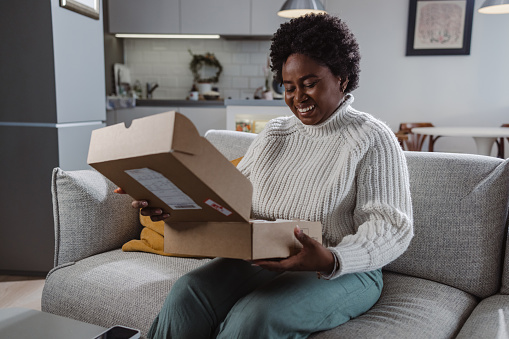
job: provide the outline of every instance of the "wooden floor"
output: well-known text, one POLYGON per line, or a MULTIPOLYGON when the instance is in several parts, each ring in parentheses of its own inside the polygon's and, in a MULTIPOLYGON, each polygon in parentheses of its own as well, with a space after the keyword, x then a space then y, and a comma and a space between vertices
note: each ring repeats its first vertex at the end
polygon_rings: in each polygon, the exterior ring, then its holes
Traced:
POLYGON ((44 278, 38 277, 7 276, 0 275, 0 308, 20 307, 38 310, 41 310, 41 299, 44 282, 44 278))

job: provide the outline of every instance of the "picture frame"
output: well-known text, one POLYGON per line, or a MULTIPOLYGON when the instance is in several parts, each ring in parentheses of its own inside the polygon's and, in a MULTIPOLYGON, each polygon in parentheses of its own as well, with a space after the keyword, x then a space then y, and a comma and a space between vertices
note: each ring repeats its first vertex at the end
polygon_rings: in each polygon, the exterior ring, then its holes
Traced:
POLYGON ((60 0, 60 6, 62 7, 94 19, 99 20, 100 10, 100 0, 60 0))
POLYGON ((447 55, 470 55, 470 48, 474 7, 475 0, 410 0, 407 37, 406 56, 447 55))

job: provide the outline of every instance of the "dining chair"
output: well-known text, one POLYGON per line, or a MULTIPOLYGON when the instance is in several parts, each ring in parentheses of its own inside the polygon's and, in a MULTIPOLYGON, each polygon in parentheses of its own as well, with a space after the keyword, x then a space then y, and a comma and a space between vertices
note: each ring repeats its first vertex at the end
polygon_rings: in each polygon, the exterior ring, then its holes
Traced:
POLYGON ((417 122, 413 123, 400 123, 399 130, 395 135, 402 134, 407 134, 407 139, 401 141, 407 151, 422 151, 422 147, 426 138, 428 138, 429 150, 430 152, 433 151, 434 143, 439 136, 435 137, 424 135, 412 133, 412 129, 418 127, 434 127, 433 123, 427 122, 417 122))
POLYGON ((402 149, 405 150, 404 144, 407 139, 408 141, 408 134, 398 131, 399 132, 395 132, 395 134, 402 149))
MULTIPOLYGON (((496 142, 498 150, 497 155, 498 158, 500 158, 504 159, 505 157, 504 144, 505 142, 503 137, 497 139, 496 142)), ((509 124, 502 124, 501 127, 509 127, 509 124)), ((509 138, 506 139, 509 141, 509 138)))

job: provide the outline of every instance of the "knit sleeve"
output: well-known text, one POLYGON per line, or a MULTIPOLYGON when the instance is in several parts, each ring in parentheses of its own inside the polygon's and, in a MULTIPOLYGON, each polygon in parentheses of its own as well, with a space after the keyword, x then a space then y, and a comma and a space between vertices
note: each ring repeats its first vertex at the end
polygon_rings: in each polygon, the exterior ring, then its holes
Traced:
POLYGON ((355 234, 345 236, 337 246, 329 248, 337 255, 340 262, 340 268, 333 278, 349 273, 375 270, 384 266, 394 260, 406 250, 413 236, 413 222, 408 171, 405 157, 402 150, 392 132, 388 127, 383 126, 382 128, 369 134, 368 141, 369 147, 364 156, 358 164, 356 183, 357 190, 356 205, 354 212, 354 222, 357 230, 355 234))

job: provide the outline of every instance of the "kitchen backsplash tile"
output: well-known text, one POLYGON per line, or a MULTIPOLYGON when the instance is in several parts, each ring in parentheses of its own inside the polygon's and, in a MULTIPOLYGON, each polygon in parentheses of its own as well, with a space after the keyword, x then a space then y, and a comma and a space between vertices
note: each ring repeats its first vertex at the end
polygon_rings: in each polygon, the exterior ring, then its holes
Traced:
POLYGON ((177 39, 124 39, 125 63, 130 70, 132 81, 140 81, 144 90, 147 82, 156 82, 160 85, 153 93, 153 99, 183 99, 187 97, 194 81, 188 65, 192 59, 189 50, 194 54, 214 53, 223 66, 223 72, 218 83, 213 85, 218 88, 223 98, 239 99, 252 98, 257 88, 263 86, 265 82, 265 71, 270 45, 270 40, 243 41, 239 40, 177 39))
POLYGON ((263 65, 254 65, 250 64, 248 65, 242 65, 241 70, 241 74, 242 76, 251 77, 256 77, 262 75, 263 75, 263 65))

